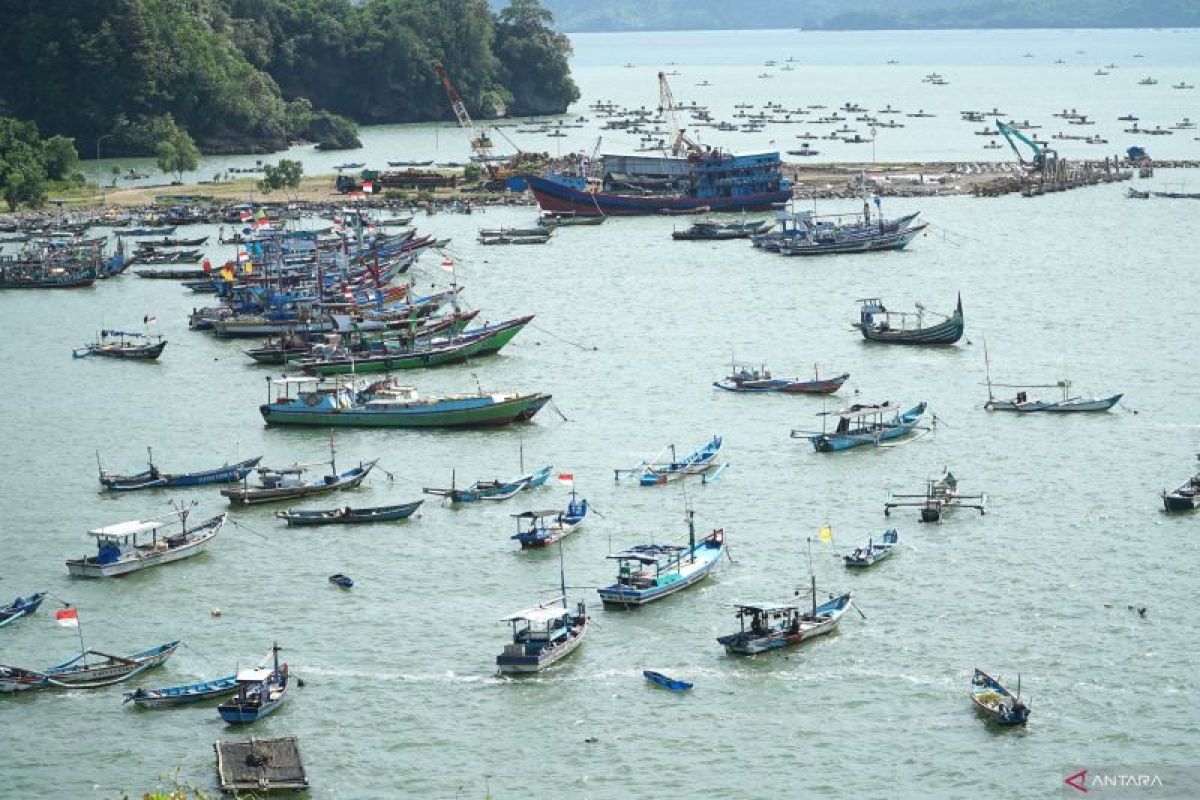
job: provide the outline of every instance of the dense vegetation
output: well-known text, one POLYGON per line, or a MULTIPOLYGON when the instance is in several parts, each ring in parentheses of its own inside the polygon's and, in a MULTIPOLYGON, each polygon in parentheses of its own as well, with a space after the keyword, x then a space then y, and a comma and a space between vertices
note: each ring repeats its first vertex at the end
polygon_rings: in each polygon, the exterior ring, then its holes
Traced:
POLYGON ((35 121, 42 131, 74 137, 87 157, 100 141, 104 154, 150 154, 178 125, 206 152, 267 152, 284 148, 291 139, 315 140, 330 148, 358 146, 355 124, 447 118, 449 106, 431 65, 442 60, 473 115, 494 116, 510 108, 530 113, 562 112, 579 95, 566 67, 570 43, 550 29, 551 19, 535 0, 514 0, 512 7, 492 14, 485 0, 96 0, 51 4, 40 0, 2 0, 0 15, 11 24, 0 26, 0 113, 35 121))
POLYGON ((807 0, 801 4, 792 0, 744 0, 736 3, 712 0, 544 0, 563 31, 805 28, 809 29, 856 29, 1035 28, 1192 27, 1200 25, 1200 5, 1193 0, 962 0, 807 0))
POLYGON ((0 194, 11 211, 23 206, 37 207, 44 203, 49 189, 82 185, 85 179, 79 172, 79 157, 71 140, 60 136, 43 139, 34 124, 0 116, 0 194))

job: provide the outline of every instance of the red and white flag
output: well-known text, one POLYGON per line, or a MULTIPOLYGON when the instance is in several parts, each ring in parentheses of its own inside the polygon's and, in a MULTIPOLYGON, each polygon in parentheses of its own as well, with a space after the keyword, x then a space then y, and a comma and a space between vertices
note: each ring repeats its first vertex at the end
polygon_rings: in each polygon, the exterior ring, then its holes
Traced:
POLYGON ((248 210, 244 210, 240 212, 240 218, 243 223, 247 223, 251 221, 254 216, 252 212, 248 210))
POLYGON ((558 479, 559 483, 568 486, 573 486, 573 474, 569 473, 563 473, 558 475, 558 479))
POLYGON ((60 625, 66 627, 78 627, 79 623, 77 609, 73 607, 69 607, 57 611, 55 615, 56 622, 60 625))
POLYGON ((367 194, 374 193, 374 186, 373 182, 369 181, 364 181, 362 185, 362 191, 367 194))
POLYGON ((449 258, 445 258, 441 263, 440 266, 443 270, 449 272, 454 272, 455 264, 453 260, 449 258))

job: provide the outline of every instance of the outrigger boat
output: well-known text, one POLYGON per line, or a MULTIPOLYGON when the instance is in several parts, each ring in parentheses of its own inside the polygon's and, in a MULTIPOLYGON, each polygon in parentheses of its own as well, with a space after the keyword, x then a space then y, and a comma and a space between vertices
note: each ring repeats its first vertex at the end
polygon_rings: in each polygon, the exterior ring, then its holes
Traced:
POLYGON ((162 353, 168 341, 159 336, 114 330, 101 330, 97 341, 74 350, 73 357, 78 359, 93 356, 133 360, 156 360, 162 353))
POLYGON ((148 468, 142 472, 126 475, 106 472, 100 465, 98 453, 97 462, 100 483, 106 491, 130 491, 153 488, 174 488, 236 482, 241 480, 258 465, 263 457, 259 456, 214 469, 188 473, 163 473, 155 465, 152 459, 152 450, 147 447, 148 461, 148 468))
POLYGON ((284 520, 288 526, 303 526, 367 524, 380 522, 404 520, 412 516, 424 501, 422 500, 404 504, 367 508, 354 508, 350 506, 329 510, 290 510, 276 512, 276 517, 284 520))
POLYGON ((229 725, 250 724, 276 711, 286 699, 289 686, 288 664, 280 664, 278 657, 279 647, 273 644, 272 651, 273 667, 269 668, 246 669, 236 675, 237 691, 236 695, 218 706, 218 714, 229 725))
POLYGON ((1163 491, 1162 496, 1166 512, 1174 512, 1191 510, 1200 507, 1200 471, 1171 493, 1163 491))
POLYGON ((221 489, 221 495, 229 499, 230 505, 248 505, 292 499, 357 487, 363 482, 377 463, 378 459, 360 463, 357 467, 339 473, 336 465, 335 450, 331 439, 329 461, 319 464, 329 463, 330 473, 314 481, 307 481, 304 476, 312 465, 295 465, 279 469, 261 467, 257 469, 259 486, 250 486, 247 479, 243 479, 242 486, 221 489))
POLYGON ((888 498, 885 502, 885 515, 890 515, 891 509, 899 507, 915 507, 920 509, 921 522, 940 522, 944 514, 951 509, 961 507, 977 509, 982 516, 986 511, 987 496, 984 492, 976 495, 959 495, 957 479, 947 469, 939 479, 928 479, 925 494, 892 494, 889 489, 888 498))
POLYGON ((1072 381, 1064 379, 1052 384, 1009 384, 993 383, 990 377, 990 359, 985 345, 986 384, 988 388, 988 399, 983 408, 988 410, 1027 413, 1041 412, 1052 413, 1079 413, 1108 411, 1122 399, 1123 394, 1119 393, 1105 398, 1086 398, 1070 395, 1072 381), (1026 391, 1032 388, 1056 388, 1062 391, 1062 401, 1045 401, 1029 398, 1026 391), (1015 388, 1020 390, 1012 399, 997 399, 992 392, 994 387, 1015 388))
POLYGON ((687 546, 667 544, 650 544, 636 545, 607 557, 618 562, 616 583, 597 589, 606 606, 628 607, 645 605, 700 582, 712 572, 727 547, 724 529, 716 529, 697 542, 692 512, 688 511, 689 538, 687 546))
POLYGON ((918 303, 916 313, 888 311, 879 298, 861 299, 860 321, 852 326, 860 331, 865 339, 875 342, 914 345, 948 345, 956 343, 963 336, 964 324, 961 297, 960 293, 955 311, 941 322, 930 325, 925 325, 925 316, 931 313, 918 303), (910 319, 915 320, 909 328, 910 319), (898 319, 899 325, 894 324, 898 319))
POLYGON ((401 384, 394 376, 369 384, 350 378, 344 378, 329 382, 313 377, 285 377, 268 380, 268 402, 260 406, 260 412, 267 425, 440 428, 475 427, 495 427, 532 419, 553 397, 541 392, 477 392, 421 396, 415 387, 401 384))
POLYGON ((669 445, 671 459, 666 461, 654 460, 649 462, 643 461, 631 468, 613 470, 616 481, 625 476, 635 476, 640 486, 653 486, 662 485, 688 475, 703 474, 717 466, 716 461, 723 444, 723 436, 717 435, 691 453, 681 458, 676 455, 675 445, 669 445))
POLYGON ((810 381, 799 378, 774 378, 765 365, 757 368, 749 364, 732 362, 732 373, 725 380, 713 383, 714 387, 734 392, 751 393, 762 393, 775 392, 789 394, 828 394, 838 391, 849 377, 849 372, 830 378, 820 378, 818 369, 814 364, 814 376, 810 381))
POLYGON ((857 404, 841 411, 818 413, 823 419, 833 415, 839 418, 834 431, 823 430, 819 432, 795 429, 791 431, 791 437, 809 439, 817 452, 835 452, 865 445, 881 446, 883 442, 906 436, 919 428, 918 423, 928 404, 922 402, 902 413, 895 404, 885 402, 877 405, 857 404))
POLYGON ((522 548, 532 548, 545 547, 566 537, 584 524, 589 512, 589 506, 586 499, 578 499, 573 488, 566 510, 528 511, 512 515, 518 522, 518 532, 510 538, 519 541, 522 548))
POLYGON ((750 655, 791 646, 831 632, 837 627, 850 605, 853 597, 850 591, 817 605, 815 577, 811 586, 812 608, 791 604, 768 603, 736 604, 736 615, 741 625, 738 632, 716 638, 729 654, 750 655))
POLYGON ((1030 706, 1021 700, 1019 676, 1016 694, 1012 693, 996 679, 976 668, 971 681, 970 697, 975 707, 993 721, 1004 726, 1025 725, 1030 714, 1030 706))
POLYGON ((509 499, 525 489, 539 487, 545 484, 552 471, 552 465, 548 465, 535 472, 524 474, 508 480, 477 481, 464 489, 458 489, 455 485, 455 473, 452 471, 452 485, 450 489, 422 488, 424 493, 447 498, 452 502, 473 502, 483 500, 499 501, 509 499))
POLYGON ((844 565, 849 568, 865 568, 870 567, 892 555, 899 545, 899 539, 898 532, 894 529, 889 529, 883 533, 881 540, 877 541, 872 539, 864 546, 856 548, 852 553, 842 556, 844 565))
POLYGON ((128 656, 117 656, 93 650, 84 650, 74 658, 40 672, 8 666, 0 665, 0 692, 9 693, 47 687, 90 689, 103 687, 126 681, 147 670, 162 665, 175 651, 182 642, 174 641, 163 645, 134 653, 128 656), (88 656, 100 657, 101 661, 89 661, 88 656))
POLYGON ((71 575, 82 577, 113 577, 184 559, 201 553, 220 532, 226 520, 226 515, 222 513, 205 520, 198 525, 188 527, 189 506, 180 506, 168 514, 143 520, 134 520, 94 529, 88 532, 96 541, 97 551, 96 555, 67 560, 66 564, 71 575))
POLYGON ((46 592, 39 592, 27 597, 18 596, 10 603, 0 607, 0 627, 3 627, 23 617, 34 613, 39 607, 46 596, 46 592))

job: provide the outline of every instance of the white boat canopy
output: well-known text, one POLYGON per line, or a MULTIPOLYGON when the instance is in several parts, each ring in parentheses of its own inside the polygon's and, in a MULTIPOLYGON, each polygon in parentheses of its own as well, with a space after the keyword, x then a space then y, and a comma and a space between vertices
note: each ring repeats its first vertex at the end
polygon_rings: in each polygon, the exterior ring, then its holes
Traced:
POLYGON ((110 538, 117 538, 126 537, 158 529, 164 525, 163 520, 132 520, 95 529, 88 532, 91 536, 110 538))
POLYGON ((552 621, 559 619, 570 613, 569 609, 562 606, 561 599, 553 601, 554 605, 543 605, 519 611, 502 618, 502 622, 528 621, 532 624, 547 624, 552 621))
POLYGON ((269 669, 247 668, 238 672, 236 678, 238 682, 261 682, 266 680, 271 677, 273 671, 269 669))

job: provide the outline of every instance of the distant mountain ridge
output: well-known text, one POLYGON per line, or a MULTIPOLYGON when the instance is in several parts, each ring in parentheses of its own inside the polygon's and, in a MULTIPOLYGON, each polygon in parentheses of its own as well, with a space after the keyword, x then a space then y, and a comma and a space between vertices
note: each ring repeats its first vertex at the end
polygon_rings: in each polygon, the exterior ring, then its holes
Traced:
MULTIPOLYGON (((543 0, 543 5, 554 14, 556 29, 568 32, 770 29, 791 28, 833 30, 1010 28, 1119 28, 1200 27, 1200 3, 1195 0, 887 0, 744 0, 736 3, 714 0, 543 0)), ((506 0, 491 0, 493 6, 502 6, 506 0)))

